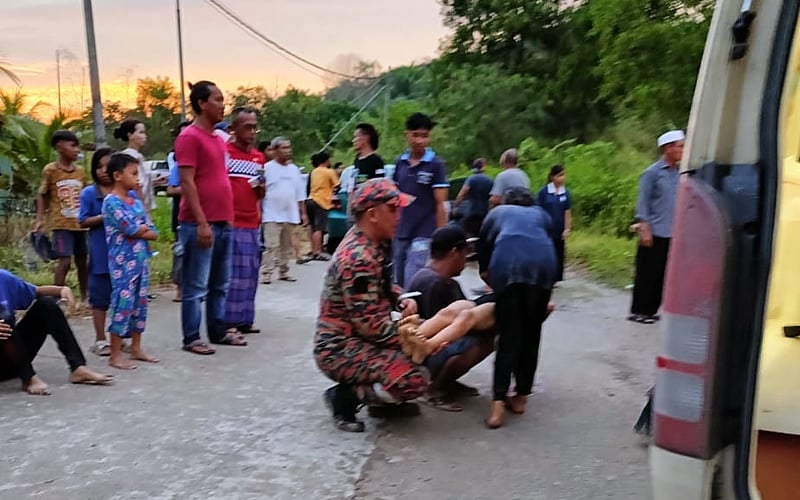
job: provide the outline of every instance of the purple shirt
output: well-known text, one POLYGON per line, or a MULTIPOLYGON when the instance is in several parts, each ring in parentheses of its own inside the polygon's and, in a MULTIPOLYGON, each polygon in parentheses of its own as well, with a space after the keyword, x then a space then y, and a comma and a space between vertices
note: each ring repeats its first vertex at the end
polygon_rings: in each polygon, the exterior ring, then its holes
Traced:
POLYGON ((446 165, 435 153, 432 149, 427 149, 419 164, 413 167, 409 163, 410 155, 408 151, 399 157, 395 163, 394 180, 402 192, 415 196, 416 200, 407 207, 402 209, 395 238, 402 239, 430 238, 436 227, 436 204, 434 190, 442 188, 447 189, 450 185, 447 179, 446 165))

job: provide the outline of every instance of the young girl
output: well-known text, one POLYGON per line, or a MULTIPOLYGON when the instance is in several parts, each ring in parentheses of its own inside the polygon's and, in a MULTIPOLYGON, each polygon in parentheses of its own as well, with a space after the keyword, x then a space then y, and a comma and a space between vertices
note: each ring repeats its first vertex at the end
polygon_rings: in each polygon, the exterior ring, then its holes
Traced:
POLYGON ((89 254, 90 260, 89 271, 89 303, 91 307, 96 339, 90 351, 100 356, 110 356, 110 347, 105 336, 106 313, 110 304, 111 294, 111 282, 108 269, 108 253, 103 224, 102 205, 104 198, 111 190, 111 181, 106 172, 107 164, 113 151, 109 148, 101 148, 94 152, 91 163, 91 177, 95 183, 83 189, 80 196, 79 222, 81 227, 89 229, 89 254))
POLYGON ((122 338, 132 338, 131 359, 154 363, 160 361, 145 353, 141 346, 141 335, 145 328, 148 301, 147 292, 149 275, 148 262, 151 255, 148 241, 156 240, 158 235, 141 202, 129 194, 138 187, 138 160, 126 154, 119 153, 111 156, 107 168, 108 175, 112 180, 113 188, 102 204, 108 251, 108 261, 112 290, 108 331, 111 335, 111 352, 108 365, 121 369, 134 369, 136 365, 122 358, 122 338))
POLYGON ((557 266, 555 282, 563 281, 563 273, 565 257, 565 242, 571 231, 572 220, 571 207, 571 196, 565 186, 566 176, 564 166, 556 165, 551 168, 548 178, 548 184, 539 191, 537 203, 550 215, 552 223, 550 235, 554 245, 557 266))
POLYGON ((140 192, 140 197, 144 207, 149 214, 155 207, 155 196, 152 178, 147 170, 145 166, 145 159, 140 151, 145 145, 147 141, 147 136, 144 123, 135 119, 125 119, 114 132, 114 137, 124 142, 127 147, 120 152, 132 156, 137 160, 138 166, 139 183, 136 187, 140 192))

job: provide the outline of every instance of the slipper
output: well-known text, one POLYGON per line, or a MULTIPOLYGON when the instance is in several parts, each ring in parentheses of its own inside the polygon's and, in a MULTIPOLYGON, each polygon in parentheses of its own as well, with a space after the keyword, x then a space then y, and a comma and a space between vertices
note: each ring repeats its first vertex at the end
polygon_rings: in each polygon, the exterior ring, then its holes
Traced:
POLYGON ((238 332, 239 332, 243 334, 256 334, 261 333, 261 329, 257 328, 255 328, 251 325, 244 325, 238 327, 238 332))
POLYGON ((451 412, 459 412, 463 411, 463 406, 457 402, 449 400, 440 395, 428 395, 428 396, 421 398, 422 402, 436 409, 451 412))
POLYGON ((632 314, 626 318, 630 321, 642 324, 654 324, 656 320, 651 317, 637 314, 632 314))
POLYGON ((238 330, 236 334, 229 330, 221 340, 212 343, 221 345, 236 346, 244 347, 248 345, 248 344, 244 337, 238 334, 238 330))
POLYGON ((283 276, 279 278, 280 281, 291 282, 296 282, 297 280, 296 278, 286 275, 288 276, 283 276))
POLYGON ((112 385, 114 381, 114 376, 108 375, 106 379, 100 380, 86 380, 71 382, 72 384, 81 385, 104 386, 112 385))
POLYGON ((182 301, 182 299, 173 298, 172 301, 173 302, 177 303, 181 303, 182 301))
POLYGON ((209 346, 204 342, 200 340, 197 340, 183 346, 182 349, 188 352, 200 355, 211 355, 215 353, 215 350, 209 346))
POLYGON ((262 279, 260 282, 260 284, 270 285, 272 283, 271 279, 267 278, 268 279, 262 279))
POLYGON ((110 356, 111 351, 110 344, 106 341, 96 341, 90 349, 90 352, 99 356, 104 357, 110 356))
POLYGON ((476 397, 480 396, 480 392, 477 388, 469 386, 455 380, 451 385, 451 392, 458 396, 465 397, 476 397))

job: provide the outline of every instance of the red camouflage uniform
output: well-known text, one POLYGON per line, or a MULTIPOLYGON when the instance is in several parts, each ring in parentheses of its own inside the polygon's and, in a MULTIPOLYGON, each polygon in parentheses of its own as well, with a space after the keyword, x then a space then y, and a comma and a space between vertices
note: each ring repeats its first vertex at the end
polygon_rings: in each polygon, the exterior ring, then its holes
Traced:
POLYGON ((398 401, 408 401, 423 395, 429 383, 428 369, 414 363, 402 353, 396 326, 391 320, 390 313, 395 309, 401 289, 392 283, 391 272, 386 265, 390 260, 388 248, 372 244, 355 225, 346 235, 337 250, 326 275, 320 303, 320 313, 314 341, 314 355, 318 366, 323 373, 336 382, 352 385, 359 399, 366 404, 377 404, 382 402, 376 395, 372 386, 377 382, 398 401))

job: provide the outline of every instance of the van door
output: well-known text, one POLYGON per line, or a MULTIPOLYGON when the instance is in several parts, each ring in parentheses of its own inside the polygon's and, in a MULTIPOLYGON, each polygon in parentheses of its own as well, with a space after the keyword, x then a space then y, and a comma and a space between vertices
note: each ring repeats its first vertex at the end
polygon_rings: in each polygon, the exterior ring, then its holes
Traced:
POLYGON ((719 0, 715 8, 695 92, 683 163, 670 256, 667 267, 663 311, 663 341, 656 363, 656 386, 654 402, 654 441, 649 453, 655 499, 759 499, 753 472, 753 453, 757 377, 773 253, 774 234, 780 179, 781 130, 790 57, 797 28, 798 1, 719 0))

